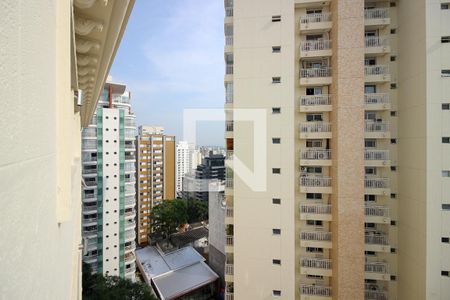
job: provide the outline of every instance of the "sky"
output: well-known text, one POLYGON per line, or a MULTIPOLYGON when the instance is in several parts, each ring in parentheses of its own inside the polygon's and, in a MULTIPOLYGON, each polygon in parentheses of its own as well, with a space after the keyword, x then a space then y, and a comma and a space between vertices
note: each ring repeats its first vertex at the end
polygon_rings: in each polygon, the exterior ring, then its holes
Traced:
MULTIPOLYGON (((224 64, 223 1, 215 0, 137 0, 131 15, 123 38, 110 72, 113 81, 126 84, 132 95, 132 107, 136 115, 138 125, 159 125, 164 126, 166 134, 175 135, 177 140, 183 140, 183 110, 195 108, 214 108, 223 109, 224 99, 224 64)), ((197 145, 224 145, 224 123, 220 121, 206 121, 197 123, 197 145)))

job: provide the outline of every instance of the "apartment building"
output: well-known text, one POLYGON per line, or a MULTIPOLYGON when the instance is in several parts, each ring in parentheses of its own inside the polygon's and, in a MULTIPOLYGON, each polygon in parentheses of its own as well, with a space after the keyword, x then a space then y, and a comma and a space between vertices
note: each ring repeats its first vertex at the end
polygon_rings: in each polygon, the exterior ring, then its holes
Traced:
POLYGON ((177 197, 181 196, 182 188, 182 182, 184 175, 190 172, 193 168, 192 164, 192 160, 194 152, 194 145, 189 143, 186 141, 181 141, 176 144, 176 193, 177 197))
POLYGON ((227 173, 225 196, 228 210, 226 221, 226 299, 387 299, 450 299, 450 226, 449 183, 450 103, 450 5, 449 1, 319 0, 263 0, 259 1, 225 0, 225 90, 227 165, 231 166, 235 158, 252 167, 255 148, 266 147, 266 190, 256 192, 249 187, 247 178, 231 171, 227 173), (254 130, 250 121, 236 119, 232 109, 264 109, 267 115, 266 145, 251 145, 254 130))
POLYGON ((0 153, 0 200, 2 207, 0 214, 0 270, 0 295, 5 299, 81 299, 81 259, 82 253, 81 218, 81 128, 89 123, 98 98, 126 26, 134 1, 46 1, 42 0, 28 1, 5 0, 0 2, 0 9, 2 13, 0 43, 0 73, 2 96, 1 140, 0 153), (86 60, 90 66, 86 70, 86 60))
POLYGON ((125 278, 135 281, 135 258, 136 198, 136 148, 135 144, 136 132, 135 115, 131 112, 130 94, 125 85, 111 82, 107 82, 99 99, 96 111, 89 126, 82 131, 82 155, 83 197, 82 222, 84 245, 84 252, 83 261, 91 265, 93 271, 105 275, 125 278))
POLYGON ((164 134, 164 128, 156 126, 146 126, 144 125, 139 127, 139 132, 137 138, 137 148, 138 158, 137 162, 138 176, 137 188, 138 192, 138 226, 137 230, 138 236, 137 241, 139 245, 146 245, 150 242, 148 236, 151 232, 150 223, 150 213, 153 206, 161 203, 161 201, 175 198, 175 136, 169 136, 164 134))

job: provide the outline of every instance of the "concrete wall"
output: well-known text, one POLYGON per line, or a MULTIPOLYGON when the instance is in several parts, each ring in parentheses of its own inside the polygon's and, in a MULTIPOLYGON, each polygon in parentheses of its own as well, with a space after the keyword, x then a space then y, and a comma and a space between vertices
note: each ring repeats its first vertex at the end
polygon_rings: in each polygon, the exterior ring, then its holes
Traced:
POLYGON ((0 294, 2 299, 35 299, 80 299, 81 284, 80 271, 81 252, 77 247, 81 243, 80 220, 81 201, 80 126, 80 115, 74 112, 74 102, 70 83, 70 0, 54 1, 25 1, 7 0, 0 3, 0 10, 3 16, 0 21, 0 88, 2 92, 2 106, 0 156, 0 201, 1 205, 0 216, 0 294))

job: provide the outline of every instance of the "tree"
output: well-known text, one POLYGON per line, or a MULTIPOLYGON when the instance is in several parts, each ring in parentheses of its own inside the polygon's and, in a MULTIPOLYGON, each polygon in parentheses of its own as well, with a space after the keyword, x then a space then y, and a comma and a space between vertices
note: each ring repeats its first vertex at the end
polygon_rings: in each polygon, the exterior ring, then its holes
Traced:
POLYGON ((186 201, 178 199, 174 199, 172 200, 166 200, 152 208, 150 216, 152 230, 164 234, 167 239, 170 234, 174 233, 179 225, 187 223, 188 219, 187 208, 186 201))
POLYGON ((105 277, 100 274, 93 274, 90 265, 83 263, 82 285, 83 289, 83 299, 88 300, 157 300, 157 298, 152 295, 148 286, 144 283, 134 283, 129 280, 113 276, 107 276, 105 277))
POLYGON ((187 207, 188 223, 193 223, 203 221, 208 219, 208 203, 205 201, 196 200, 192 199, 188 199, 190 200, 187 200, 187 207))

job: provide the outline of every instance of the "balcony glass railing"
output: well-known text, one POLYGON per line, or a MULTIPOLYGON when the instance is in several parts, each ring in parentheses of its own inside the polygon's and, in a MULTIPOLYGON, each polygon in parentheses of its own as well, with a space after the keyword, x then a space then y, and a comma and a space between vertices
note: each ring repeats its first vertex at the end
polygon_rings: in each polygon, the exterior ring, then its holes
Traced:
POLYGON ((300 24, 318 23, 323 22, 330 22, 331 20, 331 13, 317 13, 315 14, 308 14, 301 16, 300 22, 302 23, 300 24))
POLYGON ((375 47, 385 47, 389 46, 389 40, 386 38, 375 36, 369 36, 365 37, 365 46, 366 48, 375 47))
POLYGON ((365 9, 364 11, 364 14, 366 19, 384 19, 389 18, 389 8, 373 8, 369 9, 365 9))
POLYGON ((365 104, 389 104, 390 102, 389 98, 389 94, 385 93, 368 93, 364 95, 365 104))

